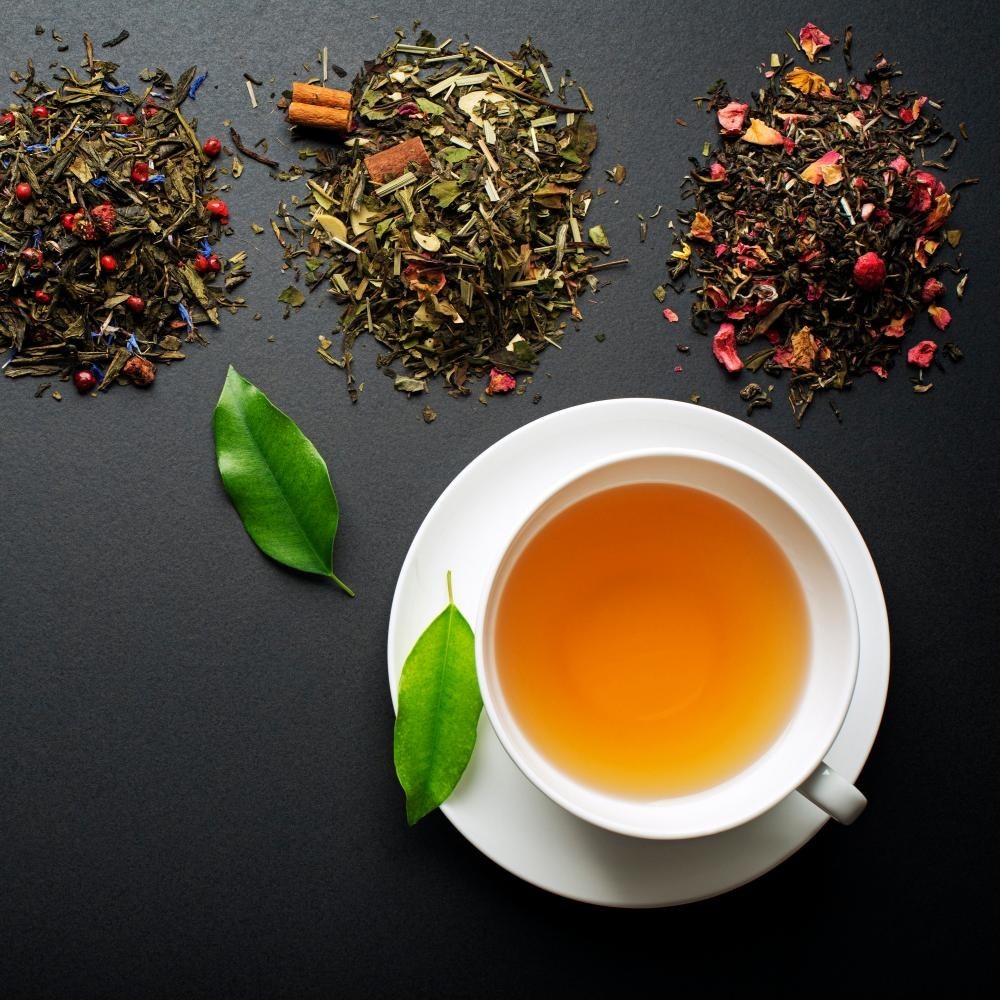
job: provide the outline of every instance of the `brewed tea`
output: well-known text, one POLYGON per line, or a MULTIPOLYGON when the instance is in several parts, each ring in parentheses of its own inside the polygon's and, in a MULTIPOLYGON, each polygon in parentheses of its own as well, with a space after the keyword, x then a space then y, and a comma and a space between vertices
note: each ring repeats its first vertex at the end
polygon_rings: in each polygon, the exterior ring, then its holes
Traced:
POLYGON ((756 521, 728 501, 691 487, 660 482, 619 485, 578 501, 546 523, 528 543, 511 568, 497 604, 495 654, 500 688, 523 733, 550 762, 585 784, 626 796, 655 797, 695 792, 733 776, 762 754, 783 730, 803 689, 808 660, 810 633, 806 603, 795 571, 777 543, 756 521))

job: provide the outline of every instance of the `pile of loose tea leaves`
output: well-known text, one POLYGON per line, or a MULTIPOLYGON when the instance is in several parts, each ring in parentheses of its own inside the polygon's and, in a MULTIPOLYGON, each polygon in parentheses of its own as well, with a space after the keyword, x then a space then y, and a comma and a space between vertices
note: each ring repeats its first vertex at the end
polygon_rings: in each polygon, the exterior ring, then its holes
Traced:
MULTIPOLYGON (((957 251, 962 233, 946 227, 959 189, 973 179, 946 186, 941 177, 960 141, 943 127, 936 112, 941 106, 920 94, 892 88, 900 69, 880 55, 862 79, 832 80, 785 57, 774 56, 753 106, 731 98, 723 81, 698 100, 715 114, 721 137, 685 178, 685 194, 694 198, 694 211, 679 214, 683 227, 670 263, 673 281, 692 271, 700 281, 693 306, 694 325, 704 333, 714 327, 713 354, 728 371, 764 372, 768 377, 789 376, 788 396, 797 423, 820 390, 846 388, 854 377, 870 372, 884 380, 922 310, 939 331, 947 330, 952 318, 942 299, 963 296, 967 275, 957 251)), ((939 351, 937 341, 927 339, 908 347, 907 360, 915 368, 914 389, 922 393, 932 386, 922 376, 939 351)), ((811 63, 822 59, 832 39, 811 23, 800 31, 798 48, 811 63)), ((752 382, 740 392, 750 408, 770 405, 770 390, 752 382)), ((942 349, 952 361, 962 357, 957 346, 949 342, 942 349)), ((850 28, 843 49, 847 70, 851 70, 850 28)))
POLYGON ((51 81, 40 80, 33 64, 11 74, 17 100, 0 112, 0 347, 5 375, 71 378, 80 392, 107 388, 121 381, 148 386, 155 378, 157 363, 182 360, 185 342, 204 341, 198 325, 219 323, 219 310, 243 304, 228 293, 248 277, 242 252, 224 263, 213 248, 228 225, 228 206, 218 197, 213 162, 223 148, 215 136, 201 142, 181 109, 205 79, 193 66, 174 81, 164 70, 142 71, 137 90, 119 78, 117 65, 95 57, 93 42, 84 35, 86 56, 79 71, 62 66, 51 81))
MULTIPOLYGON (((577 300, 582 289, 597 290, 596 270, 619 262, 596 263, 610 247, 602 226, 583 227, 592 193, 578 190, 598 138, 588 94, 565 75, 553 82, 547 57, 528 41, 507 60, 469 43, 454 46, 424 32, 413 45, 404 43, 402 33, 353 82, 354 129, 340 151, 322 150, 308 183, 309 193, 294 217, 281 205, 274 228, 285 247, 286 266, 298 270, 308 291, 324 284, 344 308, 340 320, 342 356, 331 353, 332 340, 321 337, 321 357, 345 369, 349 394, 356 401, 359 389, 352 367, 354 341, 368 333, 386 348, 377 361, 402 392, 421 393, 439 375, 452 395, 469 395, 469 383, 486 376, 486 394, 509 392, 536 367, 538 355, 548 345, 559 345, 566 328, 563 312, 581 321, 577 300)), ((282 296, 291 309, 302 304, 306 294, 293 285, 282 296)))

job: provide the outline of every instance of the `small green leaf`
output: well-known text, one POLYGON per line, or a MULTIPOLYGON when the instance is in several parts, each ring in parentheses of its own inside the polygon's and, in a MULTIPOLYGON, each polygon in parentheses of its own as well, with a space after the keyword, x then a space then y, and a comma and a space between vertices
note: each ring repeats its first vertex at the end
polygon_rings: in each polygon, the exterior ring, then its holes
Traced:
POLYGON ((422 97, 417 97, 415 102, 423 112, 432 116, 436 116, 444 114, 446 110, 445 107, 430 100, 422 97))
POLYGON ((267 396, 229 366, 226 382, 212 418, 217 460, 222 481, 251 538, 266 555, 294 569, 327 576, 352 597, 354 593, 334 575, 332 568, 332 548, 339 521, 339 509, 325 461, 295 423, 268 400, 267 396))
POLYGON ((450 571, 447 576, 448 604, 420 636, 404 663, 399 685, 397 714, 394 731, 394 759, 397 776, 406 794, 407 821, 411 826, 447 799, 463 774, 474 749, 478 721, 483 704, 477 681, 473 631, 453 602, 450 571))
POLYGON ((289 305, 294 308, 298 308, 302 306, 306 300, 305 294, 298 288, 292 285, 288 285, 277 297, 278 301, 289 305))
POLYGON ((462 190, 456 180, 444 180, 431 185, 429 190, 432 197, 436 199, 439 207, 443 208, 447 207, 453 202, 462 194, 462 190))

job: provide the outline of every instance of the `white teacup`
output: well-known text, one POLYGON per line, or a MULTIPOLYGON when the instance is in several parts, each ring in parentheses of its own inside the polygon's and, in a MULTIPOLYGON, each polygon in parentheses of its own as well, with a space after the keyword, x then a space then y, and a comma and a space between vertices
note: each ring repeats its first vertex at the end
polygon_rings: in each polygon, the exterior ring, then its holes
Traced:
MULTIPOLYGON (((826 765, 824 758, 836 738, 850 706, 858 669, 859 643, 857 615, 850 586, 837 557, 805 511, 781 489, 747 467, 707 453, 682 449, 662 449, 623 454, 584 469, 543 498, 501 545, 499 556, 488 572, 475 626, 478 679, 486 712, 501 743, 520 770, 551 800, 590 823, 625 835, 658 839, 701 837, 744 824, 797 790, 841 823, 853 822, 867 802, 853 784, 826 765), (538 533, 566 510, 605 491, 637 483, 676 484, 719 497, 752 518, 780 548, 797 578, 808 621, 798 693, 770 742, 740 768, 703 788, 677 794, 638 794, 597 785, 553 760, 527 733, 504 689, 504 664, 498 662, 497 618, 504 590, 518 561, 538 533)), ((546 597, 539 593, 537 613, 545 622, 546 597)), ((754 585, 749 566, 747 586, 754 585)))

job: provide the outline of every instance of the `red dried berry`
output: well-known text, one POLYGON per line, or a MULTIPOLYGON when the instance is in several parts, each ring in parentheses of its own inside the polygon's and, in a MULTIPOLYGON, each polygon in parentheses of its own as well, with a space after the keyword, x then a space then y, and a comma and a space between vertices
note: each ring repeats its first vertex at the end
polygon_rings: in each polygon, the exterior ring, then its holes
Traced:
POLYGON ((93 221, 87 217, 85 212, 81 209, 75 213, 74 218, 73 233, 85 241, 93 241, 97 239, 98 235, 97 229, 93 221))
POLYGON ((109 201, 105 201, 100 204, 91 210, 91 217, 94 221, 98 229, 106 236, 111 235, 115 227, 117 215, 114 205, 109 201))
POLYGON ((214 158, 221 154, 222 146, 221 141, 215 136, 206 139, 201 149, 205 155, 209 157, 214 158))
POLYGON ((156 376, 156 367, 151 361, 138 355, 132 355, 122 368, 123 374, 131 380, 135 385, 144 387, 152 384, 156 376))
POLYGON ((143 312, 145 308, 145 302, 143 298, 137 295, 129 295, 125 302, 126 308, 134 314, 139 314, 143 312))
POLYGON ((228 207, 225 201, 215 198, 206 202, 205 207, 206 212, 211 215, 223 219, 228 219, 228 207))
POLYGON ((725 368, 729 372, 735 372, 743 369, 744 363, 738 355, 736 348, 735 328, 732 323, 723 322, 713 337, 713 353, 715 357, 725 368))
POLYGON ((40 105, 36 105, 31 110, 31 117, 36 120, 44 120, 50 117, 50 112, 47 107, 40 105))
POLYGON ((66 212, 61 216, 60 223, 67 232, 73 232, 76 220, 76 213, 72 212, 66 212))
POLYGON ((100 257, 100 267, 104 272, 111 273, 117 269, 118 265, 117 259, 112 254, 105 254, 100 257))
POLYGON ((212 272, 219 272, 222 268, 222 263, 220 259, 217 255, 213 254, 208 256, 206 262, 208 270, 212 272))
POLYGON ((206 273, 209 269, 209 263, 208 258, 204 255, 199 255, 194 258, 193 265, 194 268, 197 273, 202 274, 206 273))
POLYGON ((81 394, 86 393, 96 388, 98 381, 94 372, 89 369, 79 369, 73 373, 72 378, 74 385, 81 394))
POLYGON ((148 181, 150 174, 149 164, 144 161, 136 161, 133 165, 131 172, 131 180, 137 184, 143 184, 148 181))
POLYGON ((20 182, 14 187, 15 195, 18 200, 23 203, 30 201, 33 196, 33 190, 31 185, 26 182, 20 182))
POLYGON ((16 119, 13 113, 9 112, 4 112, 0 117, 0 127, 4 128, 8 128, 16 123, 16 119))
POLYGON ((36 289, 33 295, 36 302, 42 305, 48 305, 52 300, 52 295, 42 289, 36 289))
POLYGON ((131 126, 135 124, 137 120, 136 115, 128 113, 120 112, 114 115, 114 121, 118 124, 124 126, 131 126))
POLYGON ((147 119, 151 118, 159 112, 160 108, 155 105, 147 104, 142 109, 143 116, 147 119))
POLYGON ((875 252, 867 252, 856 260, 853 270, 853 279, 855 284, 864 291, 876 291, 881 288, 885 280, 887 272, 885 261, 875 252))
POLYGON ((21 251, 21 258, 29 269, 38 270, 44 262, 44 257, 40 249, 32 247, 27 247, 21 251))

